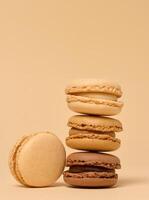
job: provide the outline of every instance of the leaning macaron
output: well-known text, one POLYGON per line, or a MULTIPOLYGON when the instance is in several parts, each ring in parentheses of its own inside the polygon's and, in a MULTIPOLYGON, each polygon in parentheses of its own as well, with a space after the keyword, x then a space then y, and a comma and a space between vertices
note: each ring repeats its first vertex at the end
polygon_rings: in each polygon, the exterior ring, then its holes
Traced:
POLYGON ((31 187, 43 187, 50 186, 59 178, 63 171, 65 165, 65 161, 66 155, 64 147, 60 140, 59 141, 58 137, 51 133, 47 132, 40 132, 42 133, 38 133, 27 135, 21 138, 16 144, 12 150, 10 154, 9 161, 9 166, 11 173, 16 180, 20 183, 26 186, 31 187))
POLYGON ((118 149, 120 146, 120 140, 115 136, 115 132, 119 132, 122 131, 122 125, 120 121, 116 119, 105 117, 98 116, 80 115, 75 115, 70 118, 68 122, 68 126, 70 127, 69 135, 66 139, 66 145, 74 149, 82 150, 101 151, 110 151, 118 149))
POLYGON ((80 79, 82 80, 77 80, 73 81, 70 85, 69 84, 65 91, 67 95, 67 100, 68 106, 71 110, 75 112, 87 114, 102 115, 114 115, 118 114, 121 110, 123 106, 123 103, 117 100, 122 96, 122 94, 121 87, 117 83, 106 81, 95 79, 80 79))
POLYGON ((84 152, 78 152, 70 154, 67 158, 66 165, 66 166, 70 168, 62 174, 65 182, 70 185, 78 187, 110 187, 114 186, 117 182, 119 176, 115 173, 115 169, 120 169, 121 167, 119 158, 115 156, 109 154, 84 152))

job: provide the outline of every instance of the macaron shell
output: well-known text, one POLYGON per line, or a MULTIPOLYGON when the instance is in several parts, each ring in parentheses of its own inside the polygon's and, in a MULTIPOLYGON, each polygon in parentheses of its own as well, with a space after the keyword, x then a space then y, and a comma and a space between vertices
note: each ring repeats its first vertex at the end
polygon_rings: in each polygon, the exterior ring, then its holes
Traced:
POLYGON ((66 140, 66 142, 67 146, 74 149, 83 150, 101 151, 113 151, 119 148, 120 146, 120 141, 117 139, 114 140, 116 141, 112 141, 111 138, 107 139, 99 138, 101 139, 95 138, 69 138, 69 136, 66 140))
POLYGON ((122 94, 122 93, 120 85, 114 82, 102 80, 94 79, 77 79, 79 80, 75 80, 67 86, 66 91, 65 89, 66 94, 72 94, 82 92, 101 92, 113 94, 117 95, 119 98, 122 94))
POLYGON ((75 165, 82 166, 82 165, 89 166, 98 166, 110 169, 120 169, 121 167, 120 163, 120 159, 117 157, 111 154, 104 153, 82 152, 76 152, 74 153, 70 153, 72 154, 68 155, 66 163, 67 166, 77 166, 75 165))
POLYGON ((16 153, 15 154, 15 162, 14 160, 15 165, 13 170, 15 176, 19 182, 27 186, 34 187, 44 187, 49 186, 55 182, 59 177, 62 173, 64 168, 65 162, 65 156, 66 156, 64 147, 63 146, 59 139, 54 135, 48 132, 44 132, 46 133, 42 133, 34 134, 25 139, 19 146, 16 153))
POLYGON ((66 177, 64 175, 64 180, 67 184, 77 187, 90 187, 88 188, 95 187, 111 187, 115 185, 116 185, 118 178, 82 178, 66 177))
POLYGON ((101 105, 87 103, 79 102, 71 102, 73 103, 68 103, 68 105, 69 109, 75 112, 85 114, 104 115, 102 116, 112 116, 117 114, 120 113, 121 109, 122 108, 109 106, 108 105, 104 105, 100 104, 101 105))
POLYGON ((86 115, 74 115, 76 116, 72 116, 68 121, 68 126, 74 128, 82 130, 90 130, 97 131, 108 132, 112 131, 117 132, 122 131, 122 125, 120 121, 119 120, 107 117, 92 116, 86 115))

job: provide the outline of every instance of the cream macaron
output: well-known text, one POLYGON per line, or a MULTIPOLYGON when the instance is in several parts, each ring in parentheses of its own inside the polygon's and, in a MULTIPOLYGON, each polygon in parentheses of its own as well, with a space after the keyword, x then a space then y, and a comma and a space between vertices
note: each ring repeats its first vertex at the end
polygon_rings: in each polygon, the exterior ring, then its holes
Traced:
POLYGON ((68 126, 71 127, 69 132, 69 136, 66 138, 66 142, 67 146, 72 147, 70 148, 81 150, 102 151, 110 151, 118 149, 120 146, 120 140, 115 136, 115 132, 119 132, 122 131, 122 125, 120 121, 119 120, 106 117, 97 116, 81 115, 75 115, 70 118, 68 122, 68 126))
POLYGON ((71 83, 71 84, 67 86, 65 92, 67 95, 67 100, 68 106, 72 111, 80 113, 98 115, 114 115, 118 114, 121 110, 123 106, 123 103, 117 100, 122 96, 122 94, 121 87, 116 83, 112 82, 94 79, 79 79, 81 80, 76 80, 71 83))
POLYGON ((17 181, 26 186, 31 187, 42 187, 51 186, 60 176, 63 172, 63 171, 65 164, 66 155, 64 147, 60 140, 59 140, 57 136, 48 132, 40 132, 42 133, 38 133, 27 135, 21 138, 16 144, 12 150, 10 154, 9 161, 9 167, 12 174, 15 178, 17 181))

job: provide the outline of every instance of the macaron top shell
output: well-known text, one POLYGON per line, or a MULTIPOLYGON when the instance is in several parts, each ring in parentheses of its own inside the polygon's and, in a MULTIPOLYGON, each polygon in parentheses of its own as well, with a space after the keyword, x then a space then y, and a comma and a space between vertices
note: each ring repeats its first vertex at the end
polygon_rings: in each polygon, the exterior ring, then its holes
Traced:
POLYGON ((78 79, 80 80, 75 80, 70 84, 67 86, 66 91, 65 89, 66 94, 73 94, 83 92, 99 92, 104 93, 113 94, 118 97, 121 97, 122 95, 122 93, 120 85, 114 82, 107 81, 95 79, 78 79))
POLYGON ((66 166, 77 166, 81 165, 86 166, 97 166, 104 167, 110 169, 120 169, 121 167, 119 158, 115 156, 110 154, 100 153, 83 152, 76 152, 71 154, 67 157, 66 166))
POLYGON ((68 122, 68 126, 74 128, 82 130, 90 130, 106 132, 110 132, 112 131, 117 132, 122 131, 122 125, 120 121, 119 120, 107 117, 103 117, 99 116, 100 117, 95 116, 81 115, 75 115, 70 118, 68 122))
POLYGON ((29 135, 22 138, 17 144, 14 148, 11 154, 9 163, 10 163, 9 167, 10 167, 12 174, 18 181, 27 186, 36 187, 44 187, 49 186, 55 182, 59 177, 62 173, 64 168, 65 162, 65 158, 66 156, 64 147, 60 140, 53 134, 52 134, 48 132, 41 132, 43 133, 38 133, 29 135))

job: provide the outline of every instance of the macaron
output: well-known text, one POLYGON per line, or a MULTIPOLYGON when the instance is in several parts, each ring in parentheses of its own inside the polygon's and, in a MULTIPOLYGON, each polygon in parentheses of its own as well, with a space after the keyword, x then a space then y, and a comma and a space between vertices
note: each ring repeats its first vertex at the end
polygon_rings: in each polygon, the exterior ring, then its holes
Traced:
POLYGON ((66 165, 69 169, 63 173, 63 177, 65 182, 70 185, 78 187, 110 187, 114 186, 117 182, 119 176, 115 173, 115 169, 120 169, 121 167, 119 158, 115 156, 109 154, 101 153, 81 152, 71 153, 67 158, 66 165))
POLYGON ((98 115, 114 115, 119 114, 123 106, 123 103, 117 100, 122 96, 122 91, 120 85, 116 83, 102 80, 94 79, 82 79, 80 80, 76 80, 74 81, 66 87, 65 93, 67 94, 67 100, 68 106, 72 111, 80 113, 98 115))
POLYGON ((31 187, 42 187, 51 186, 60 176, 63 172, 64 167, 65 165, 66 155, 64 147, 60 140, 59 141, 58 137, 53 134, 49 132, 39 132, 41 133, 37 133, 24 136, 18 141, 12 150, 10 154, 9 161, 9 166, 11 173, 16 180, 20 183, 26 186, 31 187))
POLYGON ((86 115, 75 115, 70 118, 68 122, 68 126, 70 127, 69 134, 69 135, 66 139, 66 143, 68 147, 70 147, 74 149, 82 150, 99 151, 110 151, 118 149, 120 146, 121 141, 115 136, 115 132, 119 132, 122 131, 122 125, 120 121, 119 120, 107 117, 96 116, 86 115))

